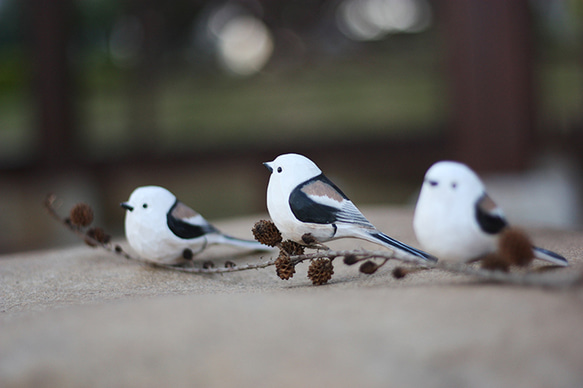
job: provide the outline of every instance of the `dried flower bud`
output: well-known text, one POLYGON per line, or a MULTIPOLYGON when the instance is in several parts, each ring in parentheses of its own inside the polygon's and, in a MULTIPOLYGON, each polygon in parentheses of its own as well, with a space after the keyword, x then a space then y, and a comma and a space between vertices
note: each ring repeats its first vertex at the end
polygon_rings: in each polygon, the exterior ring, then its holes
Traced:
POLYGON ((326 258, 319 258, 312 261, 308 269, 307 277, 311 280, 314 285, 319 285, 326 284, 331 278, 334 273, 332 261, 326 258))
POLYGON ((225 268, 232 268, 236 267, 236 263, 235 263, 232 261, 226 261, 224 264, 225 268))
POLYGON ((304 254, 304 246, 290 240, 285 240, 287 241, 282 242, 281 247, 289 256, 300 255, 304 254))
POLYGON ((302 240, 306 245, 310 245, 316 243, 317 243, 317 241, 313 235, 309 233, 306 233, 302 235, 302 240))
POLYGON ((275 262, 276 273, 281 279, 286 280, 292 278, 295 272, 295 265, 291 261, 288 255, 284 252, 281 252, 275 262))
POLYGON ((352 265, 358 262, 358 258, 354 255, 350 254, 348 255, 346 255, 343 260, 344 264, 348 265, 352 265))
POLYGON ((94 241, 87 237, 90 237, 86 235, 83 241, 85 242, 85 244, 89 246, 94 248, 98 246, 94 241))
POLYGON ((85 227, 89 225, 93 222, 94 214, 92 208, 88 204, 84 203, 77 203, 71 210, 69 215, 69 219, 72 224, 79 227, 85 227))
POLYGON ((482 268, 487 270, 496 271, 508 272, 511 264, 507 258, 496 253, 491 254, 487 255, 480 260, 480 264, 482 268))
POLYGON ((202 263, 202 267, 205 269, 214 268, 214 264, 212 261, 208 260, 207 260, 202 263))
POLYGON ((191 249, 187 248, 185 248, 182 253, 182 257, 186 260, 192 260, 192 259, 194 255, 191 249))
POLYGON ((528 236, 521 230, 514 228, 506 228, 501 234, 498 241, 498 253, 511 264, 519 266, 525 266, 531 263, 534 258, 534 253, 532 247, 533 245, 528 236))
MULTIPOLYGON (((102 228, 98 227, 95 227, 90 229, 86 232, 86 236, 98 242, 98 243, 105 244, 109 243, 111 239, 111 236, 106 233, 102 228)), ((85 239, 86 244, 90 245, 91 246, 97 246, 93 243, 94 242, 87 239, 85 239)))
POLYGON ((260 220, 253 225, 252 231, 255 239, 259 242, 265 245, 273 247, 277 245, 282 242, 282 237, 280 232, 272 221, 260 220))
POLYGON ((396 279, 401 279, 405 277, 408 273, 408 270, 403 267, 395 267, 392 272, 392 276, 396 279))
POLYGON ((375 273, 378 269, 379 265, 370 260, 365 262, 359 267, 359 271, 366 274, 371 274, 375 273))

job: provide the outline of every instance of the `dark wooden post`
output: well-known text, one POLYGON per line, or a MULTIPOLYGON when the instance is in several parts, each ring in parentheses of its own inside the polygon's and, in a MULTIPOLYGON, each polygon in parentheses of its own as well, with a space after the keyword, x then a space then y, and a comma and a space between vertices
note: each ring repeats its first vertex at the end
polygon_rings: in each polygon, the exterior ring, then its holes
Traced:
POLYGON ((143 40, 140 48, 138 61, 135 68, 131 69, 128 79, 129 83, 128 93, 129 131, 132 137, 132 148, 137 155, 150 155, 158 146, 160 138, 158 115, 160 100, 160 91, 159 84, 162 48, 164 39, 165 18, 162 9, 163 2, 159 0, 135 0, 128 3, 130 12, 137 17, 143 30, 143 40))
POLYGON ((447 0, 442 2, 449 54, 454 111, 453 138, 454 157, 481 171, 522 169, 527 165, 533 142, 534 120, 532 74, 532 50, 530 18, 528 0, 447 0))
POLYGON ((74 159, 74 131, 72 85, 71 67, 68 56, 71 16, 71 0, 28 0, 26 7, 29 37, 31 44, 32 79, 36 119, 35 125, 39 134, 39 142, 37 150, 38 158, 43 166, 50 167, 58 166, 74 159))

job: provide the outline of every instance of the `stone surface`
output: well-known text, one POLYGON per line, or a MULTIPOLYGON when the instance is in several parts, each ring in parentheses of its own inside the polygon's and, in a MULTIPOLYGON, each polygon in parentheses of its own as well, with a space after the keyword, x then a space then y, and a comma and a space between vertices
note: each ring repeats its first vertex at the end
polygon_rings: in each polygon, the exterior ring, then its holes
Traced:
MULTIPOLYGON (((167 386, 278 387, 358 386, 369 387, 446 387, 459 386, 566 387, 583 386, 583 337, 579 333, 583 320, 583 293, 581 289, 553 290, 497 285, 439 271, 422 271, 400 280, 393 279, 390 272, 397 264, 390 263, 371 276, 358 273, 358 268, 335 261, 335 273, 329 285, 312 286, 306 276, 307 264, 300 264, 292 280, 279 280, 273 267, 222 275, 197 275, 153 268, 80 244, 68 249, 24 253, 0 257, 0 386, 5 387, 110 387, 114 386, 147 387, 167 386)), ((573 266, 556 271, 568 273, 583 270, 583 232, 530 230, 536 244, 561 252, 571 260, 573 266)), ((363 208, 365 215, 382 230, 403 241, 417 246, 411 230, 411 211, 393 208, 363 208)), ((219 266, 227 259, 240 263, 266 260, 274 255, 232 258, 236 251, 214 248, 204 254, 219 266)), ((252 224, 264 215, 216 224, 227 233, 250 238, 252 224)), ((375 247, 356 240, 341 240, 330 245, 334 248, 375 247)))

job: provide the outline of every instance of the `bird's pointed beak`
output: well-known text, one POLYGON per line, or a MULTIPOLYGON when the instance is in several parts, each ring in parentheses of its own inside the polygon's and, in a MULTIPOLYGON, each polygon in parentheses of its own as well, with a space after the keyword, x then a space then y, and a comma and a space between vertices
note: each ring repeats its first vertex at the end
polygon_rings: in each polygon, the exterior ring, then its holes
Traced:
POLYGON ((264 162, 263 164, 269 171, 271 174, 273 171, 273 169, 270 162, 264 162))
POLYGON ((132 210, 133 212, 134 207, 129 204, 130 203, 125 202, 123 203, 121 203, 120 206, 125 209, 131 212, 132 210))

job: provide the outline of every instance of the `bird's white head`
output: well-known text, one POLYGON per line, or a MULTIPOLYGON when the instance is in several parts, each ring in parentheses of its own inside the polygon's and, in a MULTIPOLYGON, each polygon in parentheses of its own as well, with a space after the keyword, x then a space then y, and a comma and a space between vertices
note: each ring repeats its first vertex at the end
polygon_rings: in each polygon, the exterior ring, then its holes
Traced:
POLYGON ((163 187, 155 186, 143 186, 135 189, 130 196, 129 200, 120 205, 127 210, 126 219, 133 219, 138 222, 149 222, 165 220, 167 213, 176 201, 176 197, 169 191, 163 187))
POLYGON ((425 176, 420 196, 420 201, 425 198, 429 199, 433 202, 441 203, 445 205, 450 204, 452 207, 455 203, 464 204, 474 204, 476 200, 484 194, 484 186, 477 174, 464 164, 452 161, 440 161, 430 167, 425 176))
POLYGON ((302 155, 290 153, 281 155, 272 161, 263 164, 271 171, 270 181, 270 185, 276 183, 285 191, 289 192, 301 183, 321 174, 322 172, 313 161, 302 155))

